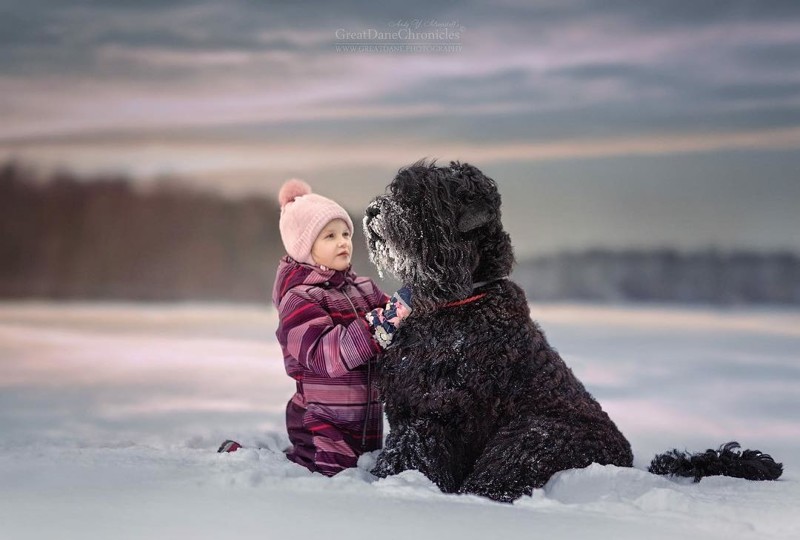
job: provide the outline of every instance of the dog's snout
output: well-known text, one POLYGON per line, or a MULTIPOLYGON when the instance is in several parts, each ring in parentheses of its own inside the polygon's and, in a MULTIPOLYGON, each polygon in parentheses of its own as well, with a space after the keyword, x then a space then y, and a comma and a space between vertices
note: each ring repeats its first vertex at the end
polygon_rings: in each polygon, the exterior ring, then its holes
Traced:
POLYGON ((381 218, 380 199, 376 198, 367 206, 363 220, 363 224, 365 235, 372 241, 379 239, 381 236, 379 231, 381 218))
POLYGON ((370 203, 366 209, 366 217, 369 219, 376 217, 380 212, 379 204, 377 199, 370 203))

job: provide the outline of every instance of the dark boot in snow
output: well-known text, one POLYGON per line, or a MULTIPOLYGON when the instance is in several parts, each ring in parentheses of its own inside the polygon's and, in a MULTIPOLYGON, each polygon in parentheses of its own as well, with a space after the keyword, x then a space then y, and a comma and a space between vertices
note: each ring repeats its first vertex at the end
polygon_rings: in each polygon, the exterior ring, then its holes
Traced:
POLYGON ((218 450, 218 453, 229 453, 234 452, 243 447, 242 445, 235 441, 231 440, 227 440, 222 443, 218 450))

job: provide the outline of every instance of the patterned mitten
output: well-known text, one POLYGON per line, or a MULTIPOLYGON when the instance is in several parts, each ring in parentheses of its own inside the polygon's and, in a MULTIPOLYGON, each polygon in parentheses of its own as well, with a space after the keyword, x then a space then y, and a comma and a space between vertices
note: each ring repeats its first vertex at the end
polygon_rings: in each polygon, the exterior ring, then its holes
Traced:
POLYGON ((366 314, 366 319, 370 326, 376 340, 383 349, 387 348, 391 343, 397 328, 401 323, 413 310, 410 306, 411 300, 411 291, 409 286, 403 286, 396 292, 392 296, 384 308, 377 308, 366 314))

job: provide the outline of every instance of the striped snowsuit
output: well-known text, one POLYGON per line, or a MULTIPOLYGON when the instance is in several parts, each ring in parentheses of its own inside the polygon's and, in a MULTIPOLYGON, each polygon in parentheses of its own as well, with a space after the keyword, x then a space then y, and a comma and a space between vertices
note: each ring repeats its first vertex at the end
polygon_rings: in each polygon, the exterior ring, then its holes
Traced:
POLYGON ((359 454, 382 448, 382 406, 378 399, 375 377, 371 377, 369 397, 367 364, 382 350, 372 336, 364 314, 375 308, 384 306, 389 299, 370 278, 356 276, 352 271, 323 270, 317 266, 301 264, 286 256, 280 260, 273 292, 273 301, 279 312, 279 325, 276 334, 283 351, 286 371, 296 382, 296 392, 287 405, 286 417, 288 434, 293 446, 288 455, 289 459, 312 470, 331 476, 346 468, 355 467, 359 454))

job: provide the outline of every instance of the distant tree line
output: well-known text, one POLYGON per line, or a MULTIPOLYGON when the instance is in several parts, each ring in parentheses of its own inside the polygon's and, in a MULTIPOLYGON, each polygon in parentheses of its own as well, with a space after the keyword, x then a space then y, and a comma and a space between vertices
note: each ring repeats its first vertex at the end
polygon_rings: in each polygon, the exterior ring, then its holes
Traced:
MULTIPOLYGON (((273 197, 255 196, 234 200, 188 188, 186 183, 170 181, 145 190, 120 177, 79 178, 65 171, 40 178, 29 168, 14 162, 0 165, 0 298, 167 300, 213 300, 269 303, 278 259, 284 254, 278 227, 279 207, 273 197)), ((672 250, 646 251, 593 251, 569 253, 520 261, 512 275, 532 300, 635 301, 695 302, 720 304, 741 303, 800 303, 800 260, 793 254, 722 253, 714 250, 687 254, 672 250)), ((379 279, 367 258, 362 231, 356 226, 354 266, 360 274, 374 276, 389 292, 397 283, 379 279)), ((353 216, 357 225, 361 216, 353 216)))
POLYGON ((682 253, 675 250, 664 249, 651 251, 617 251, 595 250, 578 253, 566 253, 523 261, 514 272, 515 280, 522 285, 531 300, 572 300, 600 302, 641 301, 715 304, 719 305, 764 303, 779 304, 800 304, 800 257, 790 253, 761 254, 746 252, 724 253, 713 249, 692 253, 682 253))
MULTIPOLYGON (((0 297, 15 298, 169 300, 211 300, 269 302, 278 260, 284 253, 278 228, 279 206, 273 198, 256 197, 234 200, 188 188, 178 181, 165 182, 145 191, 120 177, 80 179, 66 171, 40 179, 28 168, 14 162, 0 166, 0 297)), ((363 250, 356 250, 357 264, 368 272, 371 268, 363 250)))

